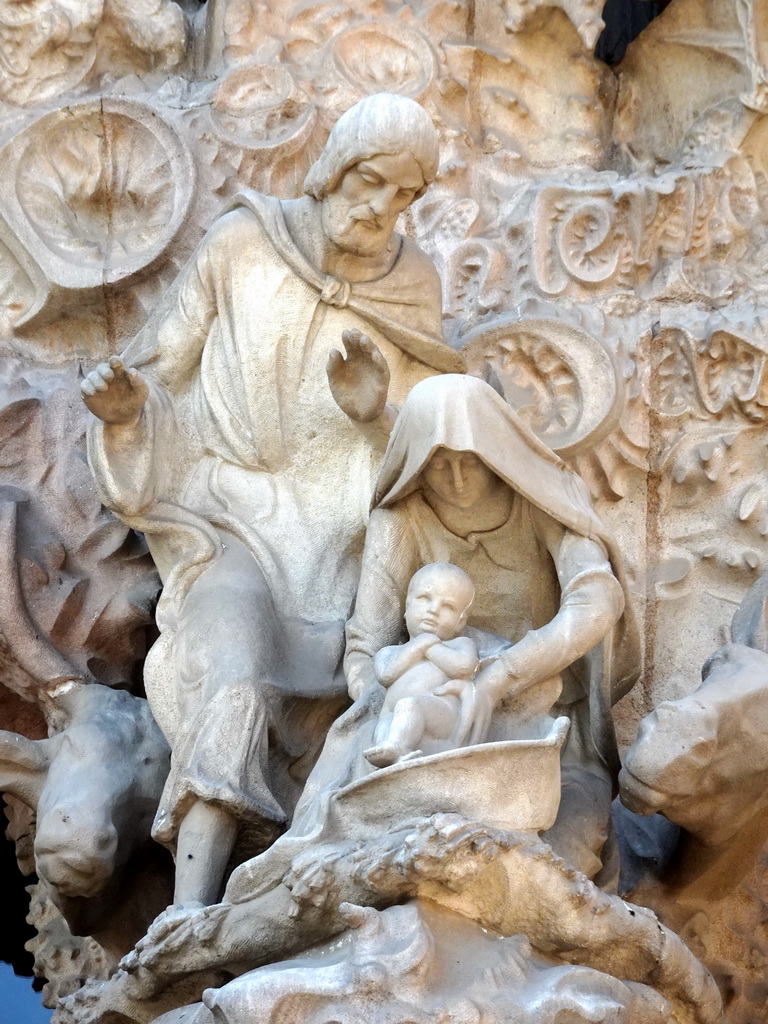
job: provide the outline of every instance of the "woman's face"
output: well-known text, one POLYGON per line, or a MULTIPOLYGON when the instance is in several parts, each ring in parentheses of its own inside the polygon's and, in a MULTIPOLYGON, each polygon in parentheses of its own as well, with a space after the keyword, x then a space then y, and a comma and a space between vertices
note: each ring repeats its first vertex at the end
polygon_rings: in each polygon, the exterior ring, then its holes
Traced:
POLYGON ((461 509, 468 509, 491 497, 502 483, 496 475, 475 453, 468 451, 456 451, 440 448, 434 454, 423 472, 423 477, 427 485, 442 501, 461 509))

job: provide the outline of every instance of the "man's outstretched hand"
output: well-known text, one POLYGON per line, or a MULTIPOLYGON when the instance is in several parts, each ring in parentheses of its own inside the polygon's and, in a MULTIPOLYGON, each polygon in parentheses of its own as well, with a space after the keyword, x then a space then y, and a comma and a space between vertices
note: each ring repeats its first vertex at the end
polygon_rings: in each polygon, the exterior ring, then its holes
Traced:
POLYGON ((327 372, 329 383, 334 399, 343 412, 353 420, 366 423, 377 419, 385 410, 390 379, 389 369, 381 352, 370 338, 358 329, 344 331, 342 335, 346 356, 336 349, 331 352, 327 364, 327 372))
POLYGON ((119 357, 111 356, 108 363, 101 363, 81 382, 81 391, 84 402, 92 413, 107 424, 124 425, 136 422, 148 397, 148 386, 139 371, 133 368, 126 368, 119 357))

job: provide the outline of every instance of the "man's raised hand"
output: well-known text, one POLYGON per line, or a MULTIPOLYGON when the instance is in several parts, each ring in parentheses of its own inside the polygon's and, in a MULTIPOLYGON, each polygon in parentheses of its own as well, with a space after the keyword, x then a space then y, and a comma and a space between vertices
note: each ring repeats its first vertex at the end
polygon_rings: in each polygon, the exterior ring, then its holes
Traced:
POLYGON ((390 379, 390 372, 385 359, 373 341, 358 329, 344 331, 341 337, 347 356, 335 349, 330 353, 327 365, 328 380, 335 401, 346 415, 359 422, 370 422, 378 418, 385 409, 390 379))
POLYGON ((108 363, 101 363, 85 377, 81 384, 81 391, 84 402, 93 414, 106 423, 116 425, 124 425, 136 422, 148 397, 148 385, 137 369, 125 367, 119 356, 111 356, 108 363))

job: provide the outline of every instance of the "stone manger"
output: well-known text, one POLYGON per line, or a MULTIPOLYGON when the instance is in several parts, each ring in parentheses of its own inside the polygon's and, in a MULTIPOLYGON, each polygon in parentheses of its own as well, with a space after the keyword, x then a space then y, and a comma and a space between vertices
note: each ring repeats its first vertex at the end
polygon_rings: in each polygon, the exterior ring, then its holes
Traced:
POLYGON ((456 814, 468 820, 477 820, 495 828, 542 832, 554 825, 560 801, 560 751, 570 727, 570 719, 562 717, 551 723, 551 727, 541 738, 489 742, 421 757, 381 769, 340 789, 334 796, 338 814, 350 822, 359 821, 361 830, 382 827, 382 807, 396 808, 398 816, 420 818, 440 813, 456 814))

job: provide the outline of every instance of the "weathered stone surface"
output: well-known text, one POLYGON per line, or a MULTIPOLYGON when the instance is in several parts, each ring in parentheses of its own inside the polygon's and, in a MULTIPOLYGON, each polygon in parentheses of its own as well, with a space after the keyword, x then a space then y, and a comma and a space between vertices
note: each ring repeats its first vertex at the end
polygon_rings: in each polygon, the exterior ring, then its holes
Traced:
POLYGON ((760 1024, 766 1012, 764 710, 768 492, 765 487, 768 188, 766 0, 671 0, 612 70, 593 56, 604 13, 598 0, 348 0, 339 4, 247 1, 0 0, 0 590, 0 777, 20 865, 38 868, 35 953, 59 1022, 239 1022, 262 1010, 272 1020, 383 1018, 467 1022, 514 1005, 521 1020, 719 1020, 718 981, 728 1024, 760 1024), (408 641, 450 666, 457 641, 472 665, 408 683, 409 740, 376 726, 385 694, 373 668, 379 650, 401 652, 408 580, 434 562, 461 566, 475 585, 474 603, 455 637, 415 627, 408 641), (634 811, 668 815, 662 844, 618 812, 619 843, 608 826, 621 755, 623 795, 634 811), (547 779, 516 743, 536 751, 558 716, 571 726, 547 779), (625 852, 624 884, 661 918, 609 895, 619 879, 618 848, 625 852), (541 790, 556 821, 539 839, 532 799, 541 790), (422 379, 446 395, 413 412, 422 379), (176 870, 147 832, 159 805, 155 835, 177 852, 176 870), (175 875, 177 904, 142 933, 165 904, 175 875), (167 742, 174 765, 162 797, 167 742))

